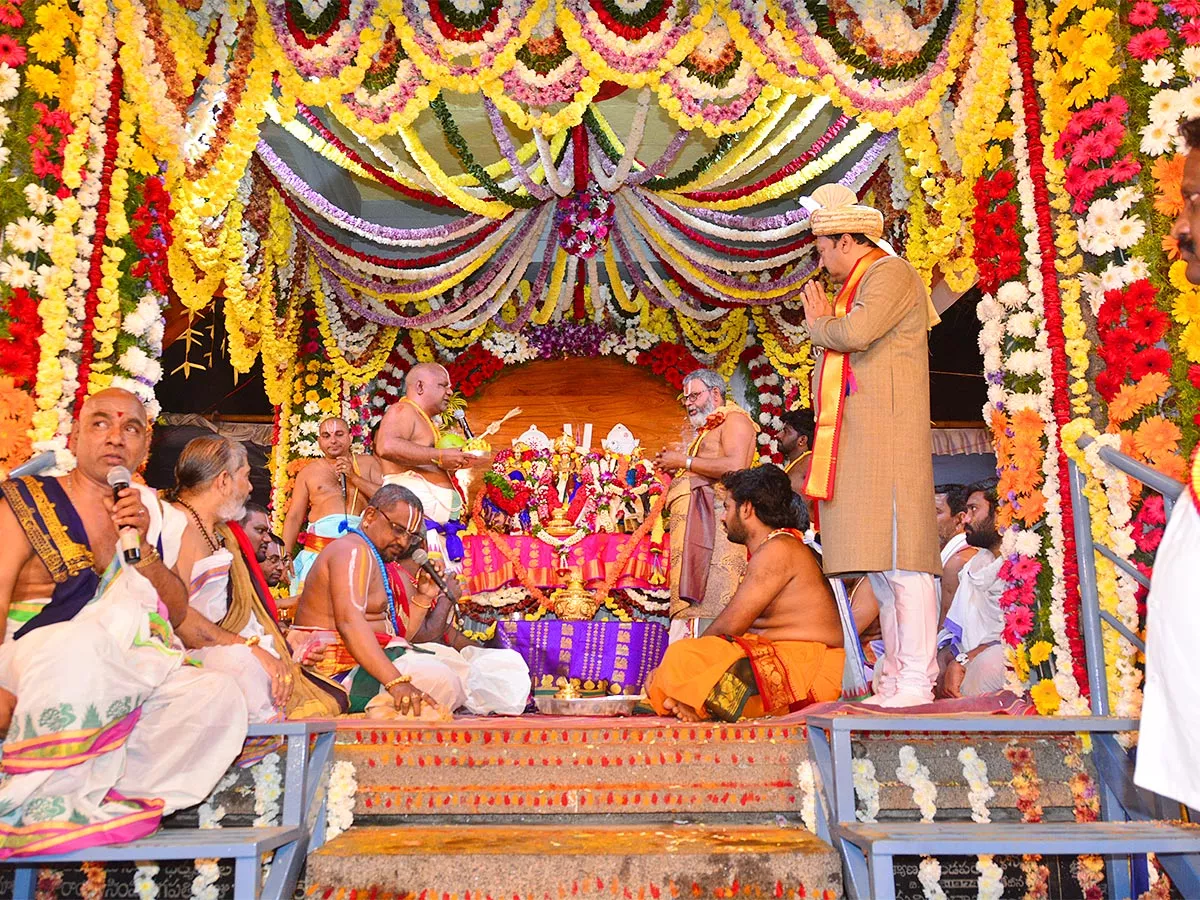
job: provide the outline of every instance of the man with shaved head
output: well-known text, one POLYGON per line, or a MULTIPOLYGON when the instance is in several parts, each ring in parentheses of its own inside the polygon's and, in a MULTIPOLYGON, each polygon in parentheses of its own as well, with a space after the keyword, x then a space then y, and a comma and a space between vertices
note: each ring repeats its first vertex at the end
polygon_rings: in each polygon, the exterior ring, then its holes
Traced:
POLYGON ((283 527, 284 546, 287 553, 292 553, 299 537, 301 551, 294 556, 294 585, 296 594, 300 592, 307 574, 320 550, 358 524, 363 510, 382 481, 380 461, 372 456, 353 453, 348 424, 342 418, 332 417, 321 422, 318 429, 318 445, 324 456, 307 464, 298 474, 283 527), (301 533, 307 519, 308 529, 301 533))
POLYGON ((162 815, 202 801, 241 750, 247 727, 247 706, 231 677, 184 664, 184 648, 173 632, 188 610, 187 589, 172 571, 185 521, 178 511, 162 506, 151 490, 128 480, 146 458, 149 440, 146 412, 140 400, 127 391, 110 388, 85 401, 68 442, 78 465, 64 477, 26 476, 0 483, 0 613, 6 628, 0 650, 0 721, 6 777, 0 788, 0 859, 134 839, 153 831, 162 815))
POLYGON ((413 367, 405 378, 405 396, 386 411, 379 426, 375 450, 381 461, 384 483, 397 484, 407 488, 420 499, 424 512, 429 547, 436 551, 448 550, 449 560, 461 559, 461 542, 456 538, 463 507, 462 494, 453 477, 455 471, 478 462, 475 454, 452 448, 438 448, 441 430, 435 419, 445 411, 453 391, 447 370, 438 364, 424 363, 413 367))

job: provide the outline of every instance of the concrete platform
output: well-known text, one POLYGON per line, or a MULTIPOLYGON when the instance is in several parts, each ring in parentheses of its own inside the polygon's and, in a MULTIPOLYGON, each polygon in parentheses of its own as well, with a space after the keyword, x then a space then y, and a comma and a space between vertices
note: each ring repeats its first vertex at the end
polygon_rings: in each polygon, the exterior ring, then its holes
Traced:
POLYGON ((561 900, 581 896, 649 900, 664 898, 833 898, 841 897, 841 865, 835 850, 801 828, 749 825, 712 826, 690 825, 564 827, 542 825, 355 827, 308 857, 307 898, 371 897, 380 900, 403 897, 420 900, 561 900))

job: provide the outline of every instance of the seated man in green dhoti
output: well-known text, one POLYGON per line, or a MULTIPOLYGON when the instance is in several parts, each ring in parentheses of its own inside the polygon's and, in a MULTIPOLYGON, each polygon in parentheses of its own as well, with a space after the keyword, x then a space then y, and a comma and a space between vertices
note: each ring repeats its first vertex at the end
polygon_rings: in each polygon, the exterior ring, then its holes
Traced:
POLYGON ((0 859, 69 851, 138 838, 155 830, 162 815, 203 801, 241 749, 247 728, 247 706, 231 677, 184 664, 184 650, 173 631, 188 609, 187 589, 170 569, 178 553, 183 516, 160 505, 150 489, 127 483, 145 457, 150 442, 143 403, 126 391, 110 388, 85 401, 69 440, 78 466, 65 477, 28 476, 0 483, 0 614, 6 628, 0 654, 0 733, 5 733, 0 772, 0 859), (108 479, 128 485, 115 495, 108 479))
POLYGON ((670 714, 688 722, 712 717, 726 721, 785 714, 814 702, 839 698, 844 665, 843 629, 832 591, 814 551, 805 543, 797 522, 788 475, 773 465, 727 473, 720 481, 726 492, 722 525, 730 541, 745 546, 750 556, 745 576, 730 602, 700 637, 673 642, 647 683, 648 698, 659 715, 670 714))

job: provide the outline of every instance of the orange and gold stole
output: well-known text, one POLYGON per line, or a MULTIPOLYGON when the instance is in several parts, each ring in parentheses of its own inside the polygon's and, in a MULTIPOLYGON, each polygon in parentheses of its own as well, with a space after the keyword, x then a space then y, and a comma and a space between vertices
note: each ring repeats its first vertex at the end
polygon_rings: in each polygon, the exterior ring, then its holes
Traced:
MULTIPOLYGON (((802 493, 811 499, 830 500, 833 496, 838 446, 845 400, 851 375, 849 354, 827 349, 813 394, 816 400, 816 424, 810 468, 802 493)), ((887 255, 883 250, 875 248, 858 260, 833 302, 833 316, 840 318, 848 314, 862 278, 873 263, 887 255)))

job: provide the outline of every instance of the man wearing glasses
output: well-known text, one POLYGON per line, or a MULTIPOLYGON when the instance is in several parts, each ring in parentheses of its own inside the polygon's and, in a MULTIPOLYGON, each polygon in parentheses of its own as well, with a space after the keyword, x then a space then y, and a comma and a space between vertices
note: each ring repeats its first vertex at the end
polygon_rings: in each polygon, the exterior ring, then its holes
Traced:
POLYGON ((419 569, 414 582, 401 577, 398 564, 420 546, 424 518, 421 503, 411 491, 399 485, 384 485, 371 498, 357 527, 322 550, 309 573, 297 607, 295 622, 289 637, 297 661, 321 675, 338 681, 349 692, 349 712, 361 712, 376 695, 388 694, 399 716, 447 717, 466 700, 461 674, 436 654, 410 644, 409 638, 417 635, 441 593, 428 573, 419 569))
POLYGON ((723 515, 723 506, 713 487, 725 474, 749 467, 754 457, 757 427, 745 410, 726 401, 726 382, 719 373, 704 368, 691 373, 684 378, 682 401, 694 434, 685 449, 682 445, 661 450, 654 459, 657 467, 678 473, 669 490, 667 506, 671 546, 671 640, 696 636, 699 621, 716 619, 737 589, 746 565, 745 547, 731 543, 718 524, 723 515))

